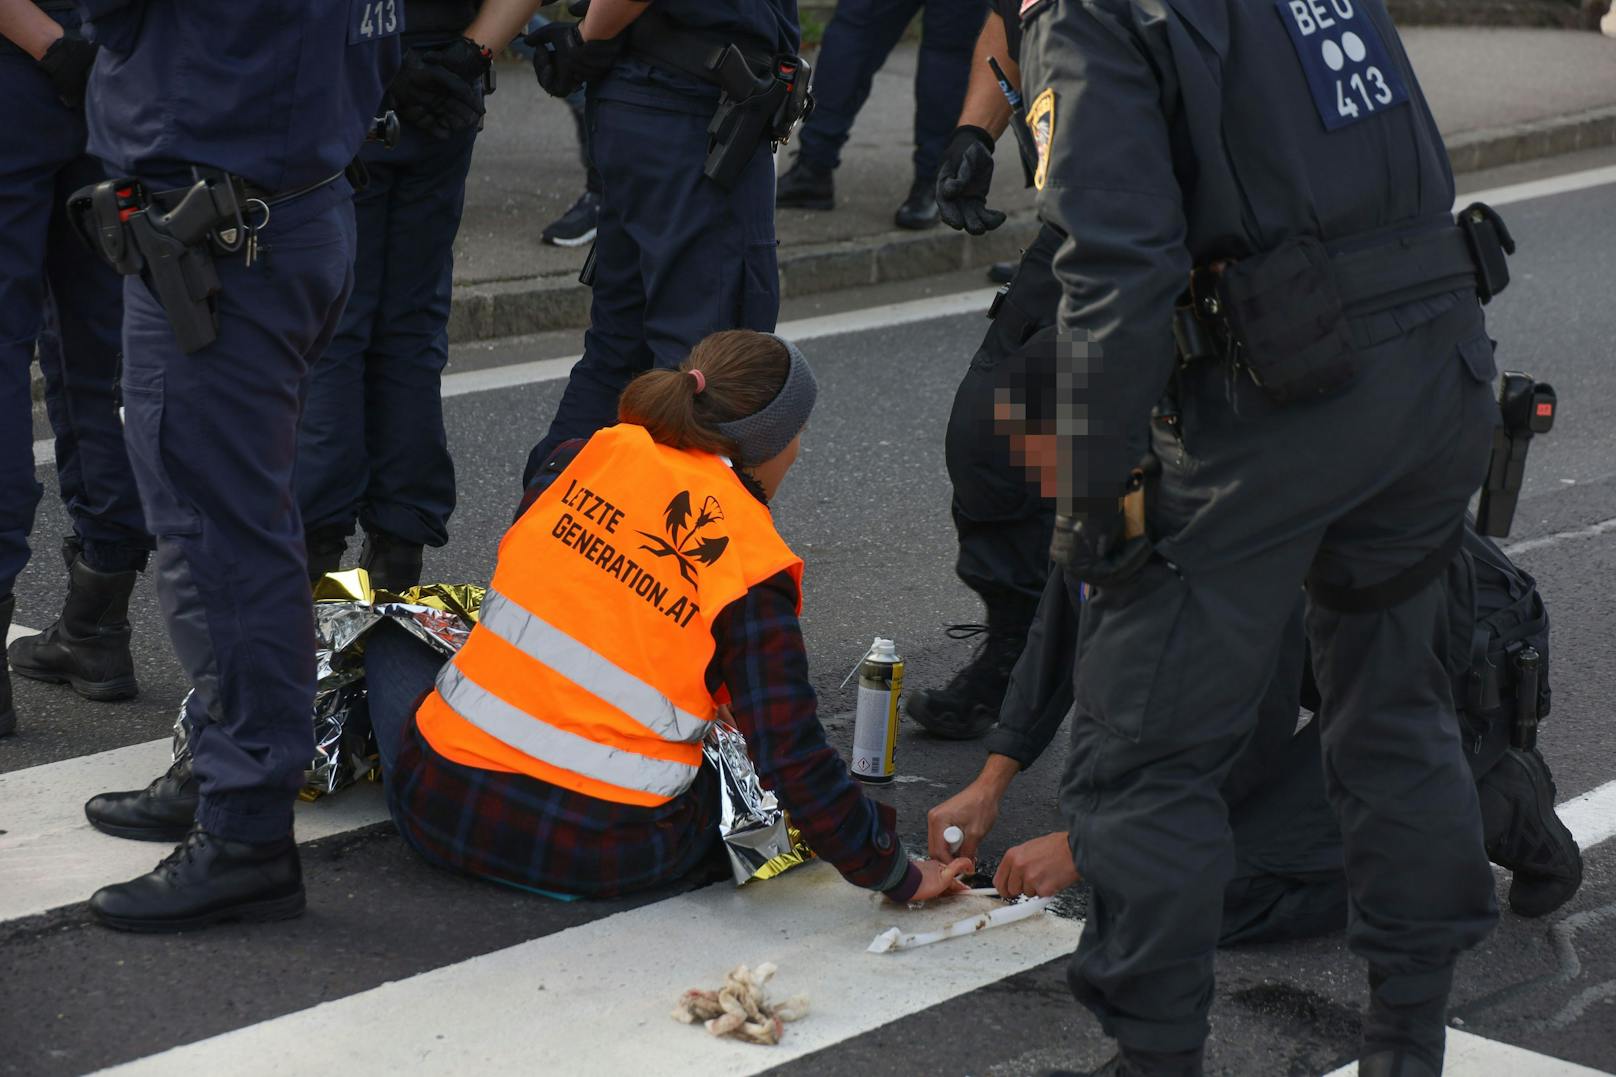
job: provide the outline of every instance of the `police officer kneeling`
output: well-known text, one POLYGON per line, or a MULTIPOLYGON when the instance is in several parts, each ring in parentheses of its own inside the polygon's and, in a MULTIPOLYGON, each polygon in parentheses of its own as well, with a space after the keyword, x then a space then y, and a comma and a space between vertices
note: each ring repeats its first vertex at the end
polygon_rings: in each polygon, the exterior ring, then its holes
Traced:
POLYGON ((1487 935, 1497 914, 1474 783, 1464 758, 1443 654, 1445 598, 1438 578, 1458 545, 1466 502, 1481 480, 1498 411, 1490 389, 1496 366, 1479 304, 1503 283, 1502 228, 1481 211, 1454 226, 1452 170, 1409 63, 1381 0, 1296 0, 1290 4, 1121 0, 1039 0, 1025 8, 1022 69, 1035 127, 1047 142, 1036 175, 1041 218, 1070 237, 1053 259, 1062 294, 1058 321, 1082 406, 1062 434, 1069 466, 1053 553, 1091 589, 1078 644, 1072 750, 1060 798, 1077 869, 1094 887, 1090 915, 1069 974, 1074 992, 1120 1045, 1105 1074, 1200 1074, 1208 1024, 1221 899, 1233 862, 1221 784, 1252 727, 1300 587, 1306 584, 1328 794, 1342 826, 1350 905, 1349 946, 1369 962, 1370 1006, 1363 1028, 1361 1074, 1433 1075, 1442 1070, 1446 1003, 1457 955, 1487 935), (1175 348, 1174 310, 1195 270, 1190 310, 1175 348), (1148 422, 1165 394, 1176 421, 1148 422))
POLYGON ((79 0, 101 51, 90 86, 89 149, 119 178, 75 194, 70 207, 84 232, 124 275, 123 378, 127 443, 156 552, 159 597, 177 655, 193 686, 185 714, 195 764, 180 763, 144 791, 103 794, 85 806, 92 825, 117 837, 184 842, 150 874, 96 892, 89 909, 103 923, 125 930, 178 931, 226 919, 275 919, 301 913, 304 893, 291 813, 312 747, 313 625, 302 528, 292 487, 298 414, 308 367, 329 342, 352 284, 354 210, 344 171, 357 152, 397 62, 400 21, 390 5, 297 0, 268 11, 256 4, 216 5, 203 17, 189 6, 134 0, 79 0))

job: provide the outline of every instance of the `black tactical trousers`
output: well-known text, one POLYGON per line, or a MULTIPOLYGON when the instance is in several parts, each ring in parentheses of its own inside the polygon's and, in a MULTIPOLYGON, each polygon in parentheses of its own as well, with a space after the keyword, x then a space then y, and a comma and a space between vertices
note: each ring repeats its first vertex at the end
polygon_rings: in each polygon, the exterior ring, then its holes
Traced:
MULTIPOLYGON (((1496 408, 1491 396, 1492 351, 1474 298, 1453 295, 1354 320, 1350 328, 1362 367, 1352 386, 1328 400, 1279 407, 1226 364, 1206 362, 1180 372, 1181 435, 1156 433, 1163 473, 1151 520, 1160 556, 1129 582, 1097 590, 1085 609, 1079 638, 1071 753, 1060 797, 1078 869, 1094 889, 1089 919, 1069 973, 1074 992, 1124 1045, 1150 1050, 1189 1050, 1205 1040, 1223 898, 1235 861, 1221 785, 1254 726, 1295 601, 1309 573, 1336 586, 1361 587, 1388 580, 1423 559, 1451 535, 1482 476, 1496 408)), ((1443 584, 1435 579, 1390 609, 1342 615, 1311 604, 1306 625, 1322 699, 1319 715, 1327 790, 1343 831, 1349 892, 1349 944, 1385 982, 1384 990, 1435 990, 1458 953, 1485 937, 1497 914, 1473 779, 1463 753, 1444 660, 1447 626, 1443 584)))
POLYGON ((1038 600, 1048 574, 1053 509, 1010 458, 1007 440, 993 433, 993 400, 1001 365, 1036 331, 1053 324, 1060 293, 1050 265, 1061 240, 1058 233, 1044 226, 1023 257, 982 342, 956 392, 946 434, 946 462, 953 489, 952 512, 959 540, 957 575, 990 605, 1002 599, 1032 604, 1038 600))

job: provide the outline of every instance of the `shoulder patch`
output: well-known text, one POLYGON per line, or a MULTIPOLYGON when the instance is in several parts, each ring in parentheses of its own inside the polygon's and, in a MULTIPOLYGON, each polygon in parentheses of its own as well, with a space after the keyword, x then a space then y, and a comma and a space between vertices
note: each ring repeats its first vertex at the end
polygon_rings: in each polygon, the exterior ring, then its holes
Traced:
POLYGON ((1409 101, 1409 93, 1362 1, 1356 0, 1275 0, 1275 9, 1289 35, 1319 115, 1326 130, 1332 132, 1409 101))
POLYGON ((1043 189, 1046 182, 1050 158, 1050 152, 1056 116, 1056 98, 1053 88, 1046 88, 1036 98, 1027 114, 1027 123, 1032 133, 1038 154, 1038 159, 1034 177, 1034 186, 1039 190, 1043 189))

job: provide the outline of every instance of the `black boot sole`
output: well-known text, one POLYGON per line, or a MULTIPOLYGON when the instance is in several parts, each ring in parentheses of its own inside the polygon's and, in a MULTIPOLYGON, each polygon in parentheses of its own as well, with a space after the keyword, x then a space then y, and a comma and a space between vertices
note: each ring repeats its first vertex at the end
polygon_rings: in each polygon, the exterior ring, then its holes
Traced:
POLYGON ((197 916, 174 920, 150 920, 111 916, 92 910, 91 914, 99 922, 108 927, 125 932, 150 934, 167 933, 180 933, 226 922, 267 922, 291 919, 300 916, 306 908, 305 891, 300 891, 285 897, 233 906, 197 916))
POLYGON ((19 675, 38 682, 52 684, 67 684, 79 695, 87 700, 99 702, 113 702, 132 699, 139 695, 139 686, 134 676, 116 678, 104 681, 92 681, 50 670, 12 664, 12 670, 19 675))
POLYGON ((104 823, 86 815, 91 827, 102 833, 121 839, 175 844, 184 840, 193 824, 189 821, 184 824, 167 827, 133 827, 104 823))
POLYGON ((816 199, 805 199, 777 200, 777 208, 801 209, 819 211, 829 211, 835 208, 835 198, 818 198, 816 199))

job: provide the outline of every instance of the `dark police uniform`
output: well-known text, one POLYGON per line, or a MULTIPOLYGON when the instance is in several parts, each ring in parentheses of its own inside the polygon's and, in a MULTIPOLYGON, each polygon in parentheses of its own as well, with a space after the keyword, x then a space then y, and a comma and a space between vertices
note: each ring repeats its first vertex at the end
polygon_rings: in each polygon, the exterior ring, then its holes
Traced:
MULTIPOLYGON (((586 110, 592 160, 604 181, 593 257, 592 312, 582 358, 574 367, 549 431, 530 454, 525 480, 530 479, 557 445, 615 423, 618 395, 634 376, 653 367, 677 366, 701 338, 727 328, 772 331, 778 317, 779 293, 774 222, 774 172, 771 146, 763 140, 728 192, 702 174, 707 154, 707 127, 719 103, 718 88, 655 63, 626 48, 608 76, 588 86, 586 110)), ((763 56, 797 52, 799 37, 795 0, 660 0, 650 9, 680 29, 763 56)))
POLYGON ((814 81, 816 109, 801 131, 799 161, 825 173, 836 169, 858 113, 870 95, 874 78, 917 13, 924 10, 915 77, 914 143, 913 160, 915 178, 930 182, 937 172, 965 96, 973 47, 982 25, 984 10, 983 0, 840 0, 825 31, 814 81))
MULTIPOLYGON (((455 476, 441 410, 440 375, 447 361, 447 329, 452 293, 453 243, 459 227, 477 128, 468 127, 438 138, 405 121, 396 147, 367 142, 360 153, 370 181, 354 196, 358 243, 353 287, 335 337, 312 367, 299 435, 297 491, 314 561, 325 544, 339 550, 357 520, 371 536, 384 535, 412 547, 445 545, 456 499, 455 476)), ((476 0, 404 0, 404 47, 425 49, 458 40, 477 13, 476 0)))
MULTIPOLYGON (((0 141, 0 359, 0 600, 7 598, 30 553, 27 541, 42 488, 35 478, 29 373, 37 342, 46 389, 46 403, 53 430, 60 492, 86 557, 98 572, 120 572, 144 567, 150 547, 117 413, 116 387, 122 314, 122 281, 75 236, 64 210, 66 197, 78 187, 106 178, 101 163, 87 153, 84 112, 63 104, 48 77, 28 54, 0 37, 0 96, 7 104, 6 130, 0 141)), ((39 5, 68 30, 80 23, 67 2, 46 2, 39 5)))
MULTIPOLYGON (((1006 439, 993 435, 993 395, 998 368, 1037 332, 1053 324, 1060 293, 1050 265, 1062 235, 1045 225, 1024 252, 1012 280, 995 304, 993 321, 956 392, 946 434, 946 460, 953 491, 952 512, 959 540, 957 575, 992 608, 997 603, 1024 609, 1037 602, 1048 568, 1048 546, 1054 508, 1011 462, 1006 439)), ((1021 45, 1019 0, 993 0, 992 7, 1004 24, 1009 56, 1019 58, 1021 45)))
POLYGON ((1252 727, 1300 587, 1306 580, 1327 790, 1342 824, 1351 910, 1349 945, 1370 962, 1371 1006, 1364 1030, 1366 1055, 1392 1052, 1440 1070, 1445 1002, 1456 955, 1485 936, 1497 915, 1473 782, 1464 757, 1442 654, 1445 601, 1435 574, 1447 563, 1499 415, 1489 387, 1496 370, 1469 263, 1451 214, 1453 183, 1444 147, 1380 0, 1298 0, 1276 4, 1037 0, 1024 13, 1023 75, 1034 129, 1048 145, 1040 164, 1040 216, 1070 236, 1053 261, 1063 292, 1059 312, 1091 421, 1072 434, 1072 570, 1101 584, 1086 608, 1078 650, 1072 748, 1061 797, 1078 871, 1094 886, 1092 910, 1069 975, 1075 992, 1127 1052, 1167 1053, 1173 1066, 1196 1072, 1207 1029, 1221 898, 1234 866, 1221 784, 1252 727), (1176 373, 1181 420, 1173 429, 1148 420, 1175 372, 1173 312, 1194 268, 1234 259, 1223 276, 1263 295, 1257 346, 1188 364, 1176 373), (1148 520, 1155 556, 1130 573, 1139 539, 1116 551, 1117 496, 1149 447, 1162 466, 1148 520), (1283 404, 1274 399, 1305 360, 1310 394, 1283 404), (1267 373, 1268 392, 1247 372, 1255 363, 1267 373), (1264 267, 1282 282, 1261 293, 1264 267), (1276 324, 1297 332, 1275 347, 1276 324))
POLYGON ((291 834, 293 801, 312 751, 313 627, 300 515, 293 492, 297 421, 308 368, 330 341, 351 285, 354 244, 352 189, 342 175, 360 146, 397 61, 399 22, 388 0, 299 0, 210 6, 205 17, 181 0, 79 0, 101 53, 90 85, 90 148, 114 174, 139 178, 151 192, 192 184, 195 174, 231 173, 263 192, 269 209, 248 207, 259 230, 253 263, 244 252, 214 259, 219 280, 217 340, 186 355, 164 311, 139 275, 124 280, 124 395, 127 439, 150 530, 155 534, 158 593, 177 654, 194 688, 186 711, 201 797, 195 818, 203 831, 225 842, 272 843, 291 834))

